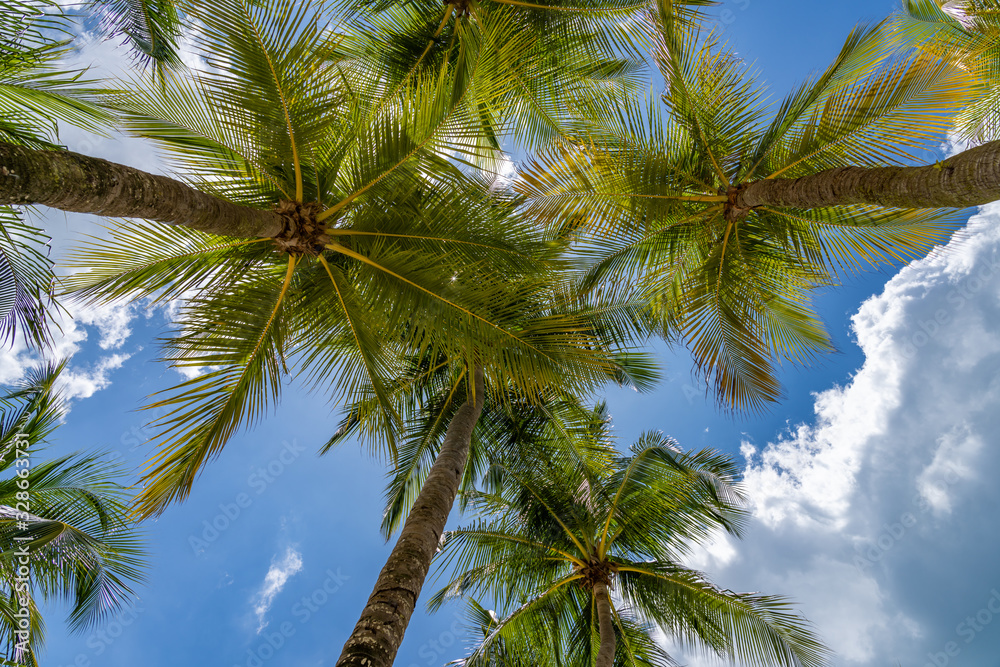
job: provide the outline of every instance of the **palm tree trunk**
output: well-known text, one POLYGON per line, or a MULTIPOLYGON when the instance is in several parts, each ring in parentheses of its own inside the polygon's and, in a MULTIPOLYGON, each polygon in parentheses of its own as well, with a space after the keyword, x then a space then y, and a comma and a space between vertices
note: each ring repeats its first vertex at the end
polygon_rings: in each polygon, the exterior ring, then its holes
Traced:
POLYGON ((474 372, 474 394, 459 409, 449 424, 441 449, 405 522, 399 538, 380 574, 366 606, 336 665, 340 667, 390 667, 395 658, 433 558, 437 549, 467 464, 473 430, 483 410, 485 395, 483 369, 477 366, 474 372))
POLYGON ((807 208, 862 204, 907 208, 962 208, 981 205, 1000 199, 1000 141, 995 141, 963 152, 943 162, 921 167, 898 167, 876 168, 846 167, 831 169, 797 179, 775 179, 758 181, 745 185, 736 200, 737 208, 747 209, 761 206, 807 208))
POLYGON ((180 225, 218 235, 255 238, 266 238, 276 236, 283 228, 282 220, 276 213, 238 205, 199 191, 175 180, 104 160, 67 151, 37 150, 0 142, 0 205, 27 205, 40 204, 65 211, 97 214, 109 217, 139 218, 180 225))
POLYGON ((616 638, 614 630, 610 598, 607 585, 603 583, 595 583, 593 591, 598 613, 600 640, 600 647, 595 663, 595 667, 613 667, 616 645, 616 638))

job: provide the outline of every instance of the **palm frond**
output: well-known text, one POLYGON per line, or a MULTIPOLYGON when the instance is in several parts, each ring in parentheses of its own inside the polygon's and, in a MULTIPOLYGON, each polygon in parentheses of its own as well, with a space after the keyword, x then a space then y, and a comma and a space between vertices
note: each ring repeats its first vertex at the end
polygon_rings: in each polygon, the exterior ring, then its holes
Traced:
POLYGON ((181 62, 176 42, 181 33, 181 20, 175 0, 89 0, 87 7, 98 15, 100 27, 106 36, 113 38, 122 34, 143 64, 156 66, 162 75, 165 67, 177 67, 181 62))

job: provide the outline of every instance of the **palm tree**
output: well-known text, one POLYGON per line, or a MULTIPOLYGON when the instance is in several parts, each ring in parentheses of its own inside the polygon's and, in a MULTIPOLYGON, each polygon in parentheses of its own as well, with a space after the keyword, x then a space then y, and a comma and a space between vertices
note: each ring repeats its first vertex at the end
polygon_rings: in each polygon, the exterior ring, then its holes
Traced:
MULTIPOLYGON (((300 371, 348 396, 362 379, 373 388, 387 417, 382 429, 390 433, 395 420, 382 386, 396 375, 397 351, 439 349, 452 361, 491 363, 518 349, 534 352, 519 368, 509 362, 512 381, 522 387, 544 386, 547 380, 532 379, 564 365, 536 345, 565 323, 556 319, 514 332, 498 324, 518 310, 517 298, 534 299, 555 256, 546 240, 511 216, 512 205, 441 156, 462 146, 449 143, 461 127, 450 120, 451 95, 438 95, 452 72, 449 66, 388 98, 365 85, 369 71, 338 51, 342 37, 326 29, 329 18, 312 5, 281 0, 265 7, 233 1, 203 11, 189 7, 189 14, 206 23, 196 42, 206 60, 205 69, 124 95, 115 101, 133 132, 159 142, 202 195, 283 224, 255 232, 232 232, 221 238, 180 226, 125 222, 111 231, 111 240, 86 243, 71 263, 87 270, 68 282, 79 298, 101 300, 149 296, 161 301, 186 296, 188 305, 168 353, 175 364, 218 368, 182 386, 162 404, 179 410, 163 423, 165 453, 140 500, 143 514, 159 512, 169 501, 183 497, 205 457, 215 453, 246 419, 252 422, 276 395, 278 377, 290 363, 301 362, 300 371)), ((158 201, 172 191, 159 189, 150 195, 158 201)), ((566 350, 577 344, 570 335, 566 350)))
POLYGON ((0 396, 0 471, 8 474, 0 483, 0 638, 9 664, 38 665, 37 656, 44 642, 44 624, 37 604, 42 600, 63 599, 73 604, 69 619, 71 629, 80 630, 105 620, 135 599, 132 587, 142 579, 144 553, 137 533, 128 519, 127 496, 117 481, 119 471, 97 456, 70 455, 46 461, 36 460, 37 450, 64 419, 64 403, 55 387, 61 367, 50 367, 32 371, 20 386, 0 396))
MULTIPOLYGON (((388 535, 399 527, 399 537, 360 619, 345 646, 338 665, 392 664, 441 538, 456 495, 479 481, 485 459, 504 449, 507 456, 521 456, 528 460, 546 457, 546 451, 538 441, 514 443, 495 440, 514 416, 540 411, 546 417, 530 426, 545 432, 556 422, 561 429, 588 419, 568 401, 552 406, 553 389, 542 395, 530 395, 495 362, 478 367, 474 376, 465 367, 437 359, 416 363, 386 391, 398 402, 398 412, 403 418, 401 432, 409 434, 391 458, 395 470, 388 494, 389 505, 383 526, 388 535)), ((558 299, 543 291, 534 305, 522 297, 506 326, 526 331, 551 322, 558 299), (548 302, 541 313, 537 304, 548 302)), ((644 384, 646 367, 627 357, 609 366, 602 380, 621 379, 644 384)), ((348 426, 361 421, 377 400, 370 394, 350 408, 348 426)), ((592 319, 607 324, 609 312, 577 314, 579 324, 592 319)), ((565 344, 566 329, 552 333, 565 344)), ((341 440, 353 430, 344 428, 336 439, 341 440)), ((569 375, 563 379, 582 386, 569 375)))
POLYGON ((504 122, 503 91, 490 92, 492 82, 469 74, 474 62, 460 48, 429 71, 414 72, 400 85, 387 85, 354 34, 338 30, 321 5, 284 0, 258 4, 228 0, 208 9, 186 4, 186 13, 205 27, 192 38, 204 64, 187 77, 141 78, 112 100, 130 131, 161 144, 194 188, 160 177, 67 153, 20 152, 29 163, 63 165, 87 186, 53 194, 46 178, 36 182, 61 204, 179 224, 124 223, 112 230, 110 240, 89 243, 72 260, 81 269, 67 283, 83 299, 185 298, 177 330, 165 346, 174 365, 209 369, 172 389, 152 406, 168 409, 155 439, 160 446, 137 501, 137 513, 150 517, 188 494, 199 471, 241 427, 253 424, 278 398, 282 375, 291 368, 341 399, 371 386, 375 402, 359 419, 394 457, 401 419, 390 386, 407 355, 437 353, 451 371, 457 411, 449 417, 442 452, 424 484, 350 645, 363 654, 343 659, 392 662, 452 504, 481 407, 496 376, 530 399, 557 384, 590 388, 619 372, 619 362, 609 349, 627 338, 632 303, 612 310, 593 300, 581 308, 563 308, 571 298, 557 279, 562 245, 513 216, 516 203, 481 176, 467 174, 458 165, 488 160, 497 150, 479 141, 480 105, 490 100, 491 117, 504 122), (395 610, 391 618, 376 612, 388 603, 395 610), (378 636, 377 649, 368 647, 369 635, 378 636), (473 88, 477 105, 465 103, 473 88))
POLYGON ((962 137, 977 142, 993 141, 1000 137, 1000 53, 997 46, 1000 35, 1000 3, 995 0, 972 0, 959 2, 939 0, 905 0, 900 14, 892 24, 905 46, 914 47, 949 62, 973 75, 979 88, 974 99, 957 117, 958 130, 962 137))
POLYGON ((999 144, 980 147, 929 167, 908 167, 927 146, 947 135, 952 116, 968 99, 972 87, 964 72, 923 54, 895 54, 885 26, 855 29, 831 67, 770 108, 762 87, 733 52, 695 26, 681 26, 663 13, 654 17, 660 38, 654 56, 666 84, 661 106, 628 99, 586 110, 591 124, 579 130, 577 145, 554 148, 536 157, 517 186, 528 199, 527 213, 548 226, 575 230, 584 239, 578 251, 585 265, 584 288, 641 292, 656 312, 665 335, 685 340, 725 406, 759 408, 781 395, 774 367, 783 361, 805 362, 833 347, 809 302, 814 286, 833 283, 839 272, 915 258, 946 239, 955 226, 959 208, 1000 198, 999 144))
MULTIPOLYGON (((505 481, 496 463, 508 462, 515 466, 527 461, 544 461, 560 458, 596 468, 610 467, 614 462, 614 451, 603 437, 610 418, 604 403, 588 408, 573 396, 557 392, 538 401, 528 402, 515 395, 505 395, 497 401, 495 392, 487 392, 490 397, 475 429, 459 494, 459 507, 464 513, 478 488, 496 493, 505 481)), ((440 448, 444 425, 455 408, 446 372, 440 372, 423 380, 424 392, 410 391, 406 422, 408 437, 400 444, 399 453, 386 490, 386 507, 382 528, 387 538, 397 531, 402 519, 406 516, 440 448)), ((480 663, 500 666, 565 665, 564 656, 556 650, 564 643, 552 635, 532 642, 530 650, 512 649, 501 638, 490 642, 480 663)), ((631 652, 623 665, 662 666, 666 656, 651 639, 647 625, 623 611, 619 618, 631 652)), ((489 636, 500 620, 470 598, 467 612, 474 632, 489 636)), ((627 363, 622 365, 628 376, 620 379, 647 389, 645 369, 627 363)), ((355 432, 356 422, 347 420, 324 450, 336 445, 355 432)), ((410 384, 413 377, 422 376, 427 364, 414 360, 411 371, 399 383, 410 384)), ((464 665, 463 659, 451 664, 464 665)), ((554 630, 559 626, 554 624, 547 629, 554 630)), ((350 411, 364 409, 360 405, 350 411)))
POLYGON ((735 481, 740 470, 730 458, 709 450, 683 454, 672 441, 658 433, 647 433, 611 466, 588 466, 563 458, 553 458, 552 463, 502 466, 507 482, 498 493, 476 493, 472 503, 482 517, 472 525, 448 533, 442 549, 442 567, 454 566, 450 581, 430 602, 432 610, 454 596, 489 597, 504 615, 462 665, 487 665, 499 649, 516 658, 509 664, 530 664, 539 647, 556 642, 549 652, 566 656, 561 664, 602 666, 644 664, 635 655, 640 651, 662 664, 666 659, 649 650, 650 639, 633 647, 634 616, 654 622, 682 645, 701 648, 720 657, 755 665, 822 665, 826 652, 802 618, 792 613, 787 602, 779 597, 736 593, 715 587, 703 575, 680 564, 690 547, 720 530, 739 536, 745 513, 742 493, 735 481))

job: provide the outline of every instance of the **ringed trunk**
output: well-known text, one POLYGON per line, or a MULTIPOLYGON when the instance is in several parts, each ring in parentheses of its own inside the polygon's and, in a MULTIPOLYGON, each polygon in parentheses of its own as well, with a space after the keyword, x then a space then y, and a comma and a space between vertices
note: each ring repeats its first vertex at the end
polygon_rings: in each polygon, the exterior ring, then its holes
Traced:
POLYGON ((459 409, 448 426, 441 450, 404 524, 399 538, 382 570, 360 619, 344 647, 336 667, 390 667, 395 658, 433 558, 437 550, 467 464, 473 430, 483 410, 485 395, 483 369, 477 365, 474 371, 474 394, 459 409))
POLYGON ((762 206, 799 208, 803 209, 847 205, 873 205, 904 208, 962 208, 983 205, 1000 199, 1000 141, 994 141, 963 152, 942 162, 920 167, 889 167, 881 168, 839 167, 796 179, 769 179, 746 184, 739 193, 736 204, 739 208, 748 209, 762 206))
POLYGON ((593 588, 593 592, 598 614, 600 641, 599 651, 596 658, 595 667, 613 667, 616 648, 616 638, 614 630, 611 603, 607 585, 603 583, 596 583, 593 588))
POLYGON ((0 142, 0 205, 43 205, 65 211, 95 214, 110 217, 139 218, 183 226, 217 235, 252 238, 269 238, 277 235, 284 229, 282 220, 277 213, 238 205, 199 191, 171 178, 152 174, 127 166, 67 151, 37 150, 0 142))

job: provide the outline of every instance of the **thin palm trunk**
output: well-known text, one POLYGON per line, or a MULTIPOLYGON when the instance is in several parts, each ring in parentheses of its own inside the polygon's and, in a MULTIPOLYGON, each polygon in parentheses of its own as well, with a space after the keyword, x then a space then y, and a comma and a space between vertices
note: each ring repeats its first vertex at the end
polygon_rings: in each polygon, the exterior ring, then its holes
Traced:
POLYGON ((765 206, 802 208, 802 209, 846 205, 875 205, 906 208, 962 208, 982 205, 1000 199, 1000 140, 962 152, 943 162, 921 167, 894 167, 876 168, 844 167, 832 169, 796 179, 768 179, 747 184, 737 197, 737 208, 744 209, 765 206))
POLYGON ((607 585, 603 583, 595 583, 593 592, 598 614, 600 641, 600 646, 595 663, 595 667, 613 667, 616 648, 616 643, 610 598, 607 585))
POLYGON ((218 235, 255 238, 275 237, 283 228, 282 219, 276 213, 238 205, 199 191, 171 178, 151 174, 123 165, 66 151, 36 150, 0 142, 0 205, 29 205, 40 204, 65 211, 96 214, 109 217, 139 218, 180 225, 218 235))
POLYGON ((337 667, 389 667, 394 660, 442 535, 464 473, 470 451, 472 432, 482 412, 485 398, 483 368, 477 367, 474 372, 474 393, 459 409, 450 422, 440 451, 405 522, 398 540, 381 572, 365 608, 337 663, 337 667))

